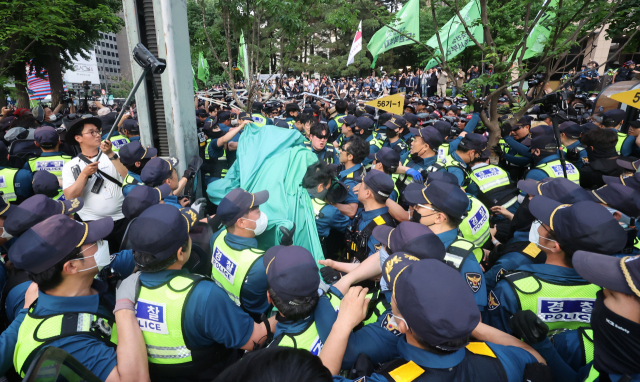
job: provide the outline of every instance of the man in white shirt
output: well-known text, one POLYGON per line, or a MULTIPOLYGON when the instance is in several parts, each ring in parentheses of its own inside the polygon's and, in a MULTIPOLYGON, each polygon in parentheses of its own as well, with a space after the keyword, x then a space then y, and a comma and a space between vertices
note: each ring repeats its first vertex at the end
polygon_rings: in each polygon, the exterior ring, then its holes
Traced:
POLYGON ((72 125, 67 128, 66 141, 71 145, 80 145, 81 154, 66 163, 62 170, 62 187, 66 200, 81 197, 86 201, 82 210, 78 212, 78 216, 85 222, 95 221, 105 217, 111 217, 114 221, 114 228, 111 234, 105 238, 109 243, 111 253, 118 252, 120 244, 128 223, 121 210, 124 199, 122 192, 122 182, 127 173, 126 167, 121 163, 117 154, 113 152, 111 142, 107 140, 101 143, 101 120, 95 117, 72 119, 72 125))

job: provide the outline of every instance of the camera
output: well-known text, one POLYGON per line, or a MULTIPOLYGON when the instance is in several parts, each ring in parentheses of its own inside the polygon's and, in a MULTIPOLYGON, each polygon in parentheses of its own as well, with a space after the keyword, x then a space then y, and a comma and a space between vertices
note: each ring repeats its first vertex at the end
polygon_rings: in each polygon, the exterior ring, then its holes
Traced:
POLYGON ((156 58, 145 46, 140 43, 138 43, 134 49, 133 52, 134 59, 138 65, 146 69, 148 69, 154 74, 162 74, 166 68, 166 61, 156 58))
POLYGON ((60 98, 60 103, 63 103, 68 104, 72 102, 72 97, 76 95, 76 92, 71 90, 70 90, 66 92, 62 92, 62 94, 60 98))
POLYGON ((530 88, 535 87, 545 82, 545 74, 541 73, 539 73, 535 75, 530 79, 528 81, 528 85, 530 88))

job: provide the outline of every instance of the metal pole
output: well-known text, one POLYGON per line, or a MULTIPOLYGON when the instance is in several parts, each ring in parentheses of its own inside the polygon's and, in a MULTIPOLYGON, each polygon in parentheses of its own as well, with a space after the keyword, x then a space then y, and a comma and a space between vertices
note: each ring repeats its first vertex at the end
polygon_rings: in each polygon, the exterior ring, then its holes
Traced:
POLYGON ((554 113, 552 119, 552 123, 558 151, 560 158, 562 168, 563 172, 564 178, 567 178, 566 164, 564 156, 564 154, 561 149, 561 141, 559 129, 558 124, 558 120, 557 113, 554 113))
POLYGON ((125 111, 125 106, 128 105, 140 85, 145 78, 149 70, 148 68, 145 68, 135 85, 129 94, 123 105, 122 109, 113 125, 110 130, 108 136, 107 134, 106 140, 109 140, 113 134, 125 111))

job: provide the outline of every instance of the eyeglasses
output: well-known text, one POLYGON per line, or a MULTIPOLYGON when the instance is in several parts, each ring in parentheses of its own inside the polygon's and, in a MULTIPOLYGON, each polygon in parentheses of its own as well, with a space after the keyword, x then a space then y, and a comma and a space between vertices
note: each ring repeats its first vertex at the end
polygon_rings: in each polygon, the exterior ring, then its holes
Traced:
POLYGON ((82 135, 89 134, 95 137, 96 136, 100 136, 100 131, 96 130, 91 130, 93 131, 83 132, 82 135))

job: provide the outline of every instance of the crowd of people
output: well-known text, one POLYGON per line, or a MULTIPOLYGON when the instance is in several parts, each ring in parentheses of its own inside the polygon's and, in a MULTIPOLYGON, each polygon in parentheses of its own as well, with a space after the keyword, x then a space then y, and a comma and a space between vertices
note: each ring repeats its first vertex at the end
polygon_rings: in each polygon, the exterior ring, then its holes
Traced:
MULTIPOLYGON (((44 348, 59 347, 102 381, 615 381, 640 381, 640 241, 635 221, 640 215, 640 120, 636 108, 597 110, 589 94, 569 93, 568 108, 555 114, 537 105, 511 124, 512 95, 499 98, 500 141, 489 148, 489 133, 481 121, 482 101, 469 102, 462 92, 463 83, 480 75, 475 66, 450 78, 439 69, 386 78, 282 80, 282 98, 249 103, 247 112, 235 110, 228 100, 194 97, 199 154, 182 166, 176 158, 159 157, 156 149, 142 144, 135 105, 101 105, 65 110, 65 105, 2 110, 0 152, 1 300, 0 375, 18 381, 38 365, 66 380, 79 380, 80 370, 37 364, 44 348), (279 198, 278 190, 235 187, 218 199, 212 197, 227 186, 227 175, 247 176, 238 169, 243 154, 256 149, 242 136, 261 131, 286 138, 287 146, 270 148, 275 153, 298 149, 313 159, 297 179, 277 178, 291 194, 302 189, 299 206, 314 224, 275 226, 277 243, 266 246, 261 236, 288 213, 269 217, 263 209, 279 198), (403 114, 392 114, 361 103, 361 99, 405 92, 403 114), (299 246, 301 234, 312 235, 320 250, 299 246), (295 99, 295 89, 332 97, 295 99), (115 131, 109 132, 123 106, 128 110, 115 131), (453 84, 457 96, 447 96, 447 83, 453 84)), ((265 170, 256 162, 254 173, 265 170)))

